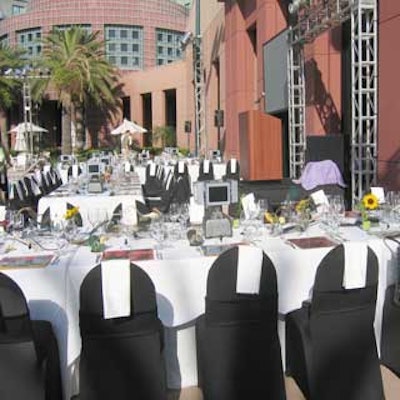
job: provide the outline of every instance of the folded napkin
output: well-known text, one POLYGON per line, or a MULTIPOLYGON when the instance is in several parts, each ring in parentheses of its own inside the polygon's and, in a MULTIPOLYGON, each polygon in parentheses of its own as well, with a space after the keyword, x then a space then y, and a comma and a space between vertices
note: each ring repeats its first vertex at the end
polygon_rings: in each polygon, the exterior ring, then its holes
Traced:
POLYGON ((156 175, 156 164, 154 163, 150 163, 150 167, 149 174, 152 178, 153 177, 156 175))
POLYGON ((230 160, 231 172, 233 174, 235 174, 237 170, 237 160, 234 158, 230 160))
POLYGON ((206 174, 208 174, 210 169, 210 161, 208 160, 204 160, 203 165, 203 172, 206 174))
POLYGON ((366 284, 367 266, 368 248, 366 242, 359 242, 356 241, 352 242, 344 242, 344 256, 345 262, 343 280, 343 287, 346 289, 352 289, 363 288, 366 284))
POLYGON ((263 254, 262 249, 250 246, 238 246, 238 256, 237 273, 236 292, 243 294, 259 294, 260 282, 262 270, 263 254))
POLYGON ((130 275, 130 261, 118 259, 119 260, 110 260, 102 261, 101 266, 102 286, 103 308, 103 318, 107 319, 123 317, 127 317, 131 315, 131 289, 130 284, 131 280, 130 275))
POLYGON ((72 176, 74 179, 78 178, 79 172, 79 166, 77 164, 73 164, 75 165, 72 165, 72 176))

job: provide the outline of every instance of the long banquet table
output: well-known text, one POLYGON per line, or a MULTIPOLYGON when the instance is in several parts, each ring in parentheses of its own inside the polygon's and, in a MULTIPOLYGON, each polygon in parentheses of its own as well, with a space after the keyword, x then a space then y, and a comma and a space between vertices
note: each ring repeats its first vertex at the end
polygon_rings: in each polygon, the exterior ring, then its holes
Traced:
MULTIPOLYGON (((168 386, 172 388, 192 386, 197 384, 197 373, 194 326, 195 320, 205 309, 204 301, 208 271, 216 256, 203 256, 198 248, 188 246, 184 240, 174 242, 173 246, 157 252, 158 256, 153 260, 141 261, 137 262, 150 276, 156 287, 159 316, 166 328, 166 357, 168 386)), ((59 344, 66 398, 79 391, 78 384, 78 371, 81 343, 79 331, 79 291, 80 285, 85 276, 100 260, 99 253, 91 253, 88 247, 71 245, 64 249, 57 261, 44 268, 10 269, 1 271, 12 277, 20 286, 26 296, 33 319, 47 319, 51 321, 55 329, 59 344)), ((275 238, 264 235, 259 237, 256 244, 262 247, 275 264, 278 280, 279 312, 282 317, 287 313, 301 306, 302 301, 309 298, 318 264, 330 248, 299 249, 288 245, 286 239, 279 237, 275 238)), ((346 239, 367 240, 379 259, 379 281, 377 307, 375 326, 377 341, 379 345, 385 287, 394 282, 396 265, 395 244, 367 235, 356 227, 351 230, 345 231, 346 239)), ((151 239, 136 239, 128 241, 132 249, 154 248, 155 242, 151 239)), ((126 244, 121 236, 110 240, 108 245, 112 248, 123 248, 126 244)), ((223 243, 236 243, 244 239, 236 229, 234 237, 225 239, 223 243)), ((284 325, 281 321, 279 329, 284 353, 284 325)), ((321 235, 321 230, 310 228, 307 235, 321 235)), ((34 249, 24 248, 23 253, 35 253, 34 249)), ((19 255, 21 249, 10 252, 19 255)), ((220 243, 215 240, 209 240, 208 243, 220 243)))

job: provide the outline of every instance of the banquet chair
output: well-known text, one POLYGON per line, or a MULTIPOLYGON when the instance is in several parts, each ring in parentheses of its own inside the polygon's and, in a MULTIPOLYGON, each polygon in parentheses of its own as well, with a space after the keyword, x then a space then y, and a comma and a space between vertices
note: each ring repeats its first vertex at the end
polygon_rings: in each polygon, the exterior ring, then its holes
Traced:
POLYGON ((381 363, 387 367, 400 378, 400 304, 395 303, 394 298, 396 289, 394 284, 386 288, 383 316, 381 342, 381 363))
POLYGON ((76 168, 76 172, 75 172, 77 176, 81 175, 83 171, 82 172, 82 168, 78 165, 71 165, 68 167, 67 174, 68 180, 73 177, 74 173, 74 167, 76 168))
POLYGON ((286 373, 293 377, 307 399, 316 400, 335 400, 339 399, 354 400, 380 400, 384 398, 382 381, 373 325, 375 314, 378 278, 378 261, 374 252, 366 244, 363 252, 358 248, 357 259, 352 258, 345 250, 347 244, 335 247, 323 258, 317 269, 311 300, 304 303, 301 308, 291 312, 286 317, 286 373), (344 276, 349 269, 354 271, 364 254, 365 272, 361 274, 363 283, 350 286, 344 276))
POLYGON ((7 275, 0 273, 0 399, 5 400, 44 400, 62 400, 62 391, 58 345, 51 324, 47 321, 31 320, 25 297, 18 285, 7 275))
POLYGON ((227 162, 226 167, 226 169, 225 174, 223 178, 225 180, 231 179, 236 180, 240 180, 240 167, 239 163, 237 159, 231 159, 227 162))
POLYGON ((214 171, 213 164, 210 160, 203 160, 200 162, 199 169, 199 175, 197 180, 200 181, 213 180, 215 179, 214 175, 214 171))
MULTIPOLYGON (((112 399, 125 400, 161 400, 166 399, 166 391, 165 374, 163 358, 163 326, 157 315, 157 306, 154 286, 148 275, 141 268, 131 263, 129 267, 130 279, 130 315, 125 317, 105 318, 104 290, 102 283, 102 266, 98 265, 88 273, 84 279, 80 289, 80 310, 79 317, 82 346, 80 361, 80 400, 108 400, 112 399)), ((120 266, 109 266, 115 268, 120 266)))
POLYGON ((220 254, 213 264, 208 275, 205 313, 196 320, 196 335, 199 385, 202 389, 205 400, 232 400, 265 399, 278 400, 286 398, 283 375, 280 344, 277 331, 277 284, 275 268, 269 257, 258 248, 247 246, 235 246, 220 254), (256 276, 255 289, 248 290, 242 286, 248 276, 252 277, 252 270, 256 276))
POLYGON ((181 160, 177 162, 174 167, 174 175, 176 179, 179 176, 183 176, 188 177, 189 175, 189 171, 187 163, 184 161, 181 160))

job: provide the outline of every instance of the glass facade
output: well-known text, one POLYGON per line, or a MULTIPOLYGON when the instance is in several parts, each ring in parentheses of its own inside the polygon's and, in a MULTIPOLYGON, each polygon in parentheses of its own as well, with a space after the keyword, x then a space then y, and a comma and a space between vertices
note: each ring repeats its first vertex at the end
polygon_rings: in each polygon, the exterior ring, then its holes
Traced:
POLYGON ((176 31, 158 28, 156 28, 156 65, 162 65, 167 64, 182 58, 182 52, 180 43, 184 33, 176 31))
POLYGON ((67 30, 73 27, 80 27, 81 29, 90 33, 92 32, 92 28, 90 24, 69 24, 65 25, 57 25, 53 27, 55 29, 53 30, 63 31, 67 30))
POLYGON ((144 63, 144 50, 143 27, 139 26, 107 25, 105 27, 106 54, 108 61, 121 69, 128 69, 132 70, 139 69, 143 69, 144 63))
POLYGON ((41 28, 34 28, 16 32, 17 41, 17 45, 21 48, 25 49, 26 51, 25 57, 29 59, 33 58, 40 55, 42 47, 41 42, 41 28))

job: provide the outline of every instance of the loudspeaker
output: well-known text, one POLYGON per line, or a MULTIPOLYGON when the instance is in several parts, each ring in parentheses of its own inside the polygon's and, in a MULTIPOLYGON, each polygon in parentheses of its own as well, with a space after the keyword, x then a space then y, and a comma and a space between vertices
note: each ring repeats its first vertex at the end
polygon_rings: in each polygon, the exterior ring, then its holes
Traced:
POLYGON ((222 110, 215 110, 214 121, 215 128, 216 127, 223 127, 224 125, 224 111, 222 110))
POLYGON ((191 121, 185 121, 184 125, 184 129, 185 133, 190 133, 191 131, 191 121))

